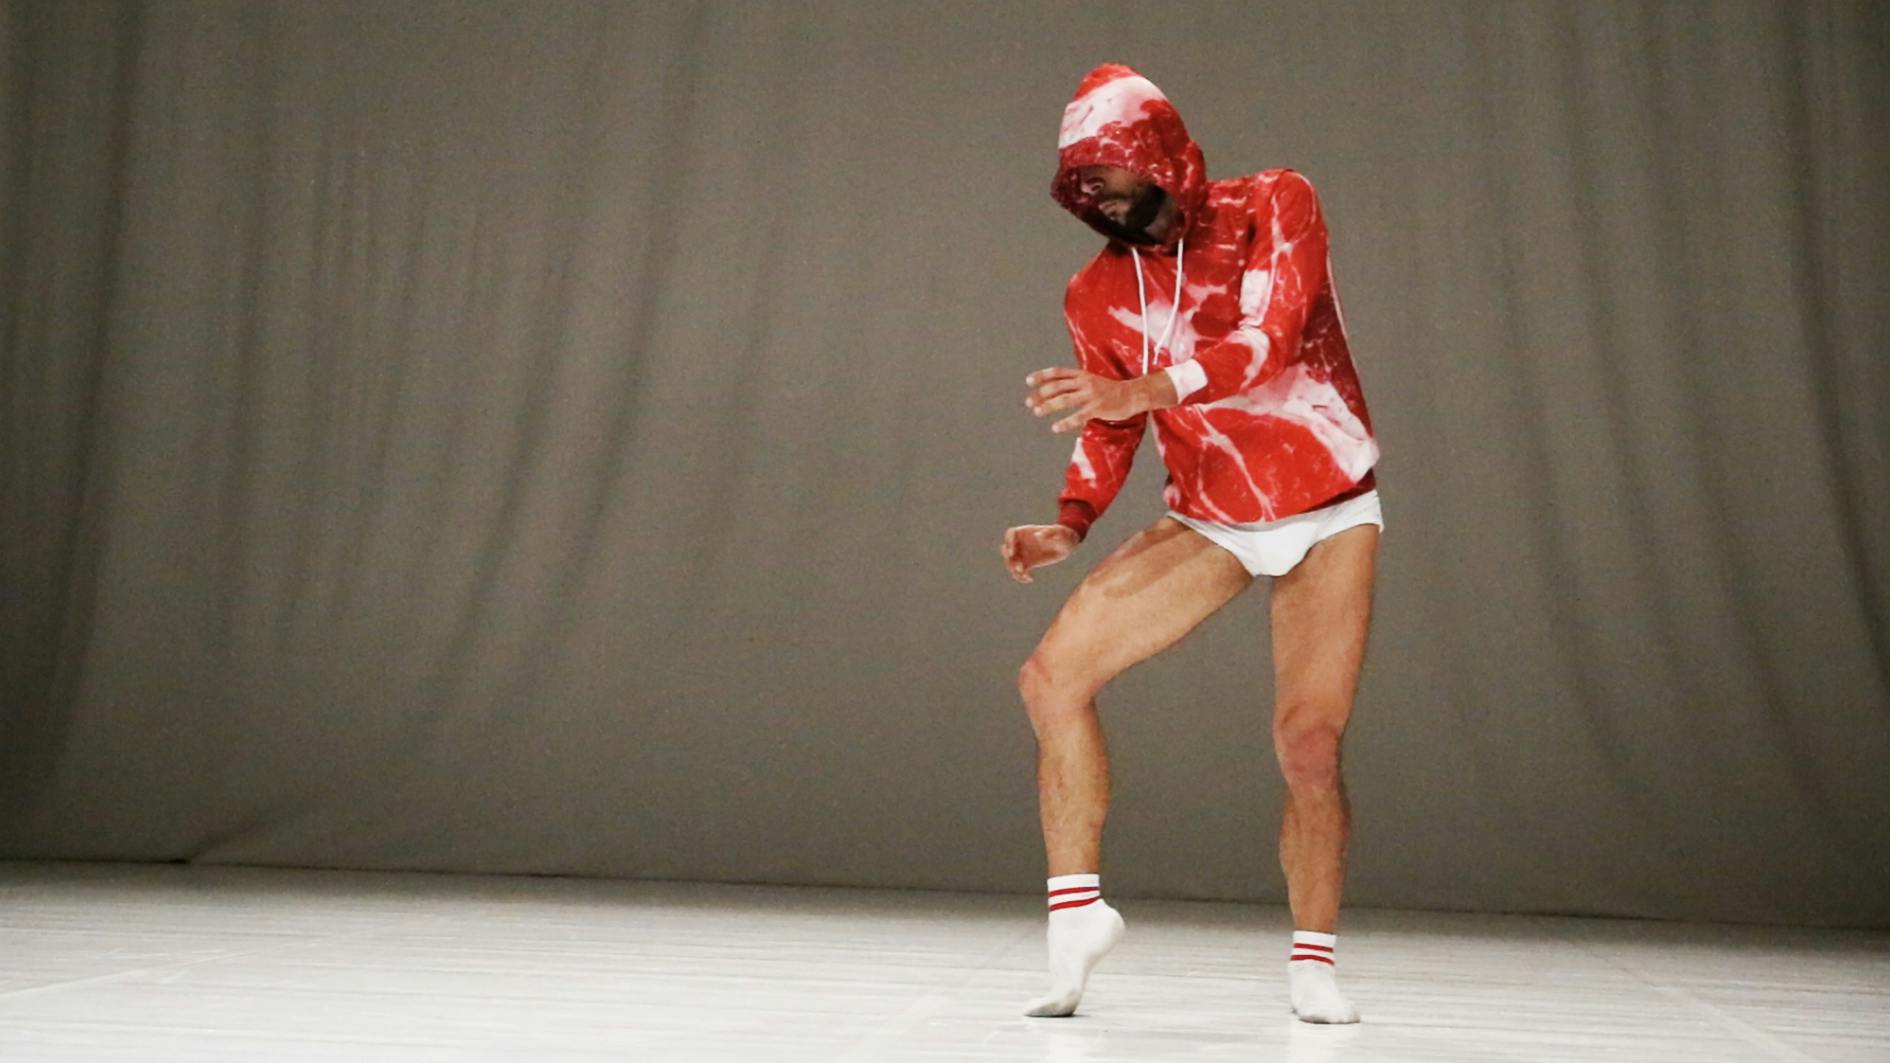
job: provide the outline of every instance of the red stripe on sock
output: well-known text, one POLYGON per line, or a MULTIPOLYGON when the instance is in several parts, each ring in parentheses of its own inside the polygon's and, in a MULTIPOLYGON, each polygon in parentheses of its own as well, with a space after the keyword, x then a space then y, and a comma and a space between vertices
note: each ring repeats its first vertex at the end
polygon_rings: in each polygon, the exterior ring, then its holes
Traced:
POLYGON ((1095 903, 1101 899, 1099 895, 1082 900, 1067 901, 1049 905, 1049 910, 1054 911, 1063 909, 1080 907, 1095 903))
POLYGON ((1296 949, 1313 950, 1328 953, 1334 952, 1333 947, 1311 943, 1301 943, 1297 942, 1292 946, 1296 949))
POLYGON ((1073 893, 1088 892, 1100 892, 1099 886, 1086 886, 1082 887, 1072 887, 1048 891, 1048 897, 1054 897, 1073 893))
POLYGON ((1295 954, 1290 957, 1290 962, 1309 961, 1314 961, 1337 967, 1335 961, 1329 957, 1315 954, 1295 954))

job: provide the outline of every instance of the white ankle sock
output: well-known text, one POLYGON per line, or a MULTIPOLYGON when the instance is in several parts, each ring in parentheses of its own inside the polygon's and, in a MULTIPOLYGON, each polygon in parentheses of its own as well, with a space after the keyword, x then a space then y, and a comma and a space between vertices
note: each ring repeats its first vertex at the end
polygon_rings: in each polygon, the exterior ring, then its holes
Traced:
POLYGON ((1295 930, 1288 964, 1292 1009, 1302 1021, 1313 1023, 1355 1023, 1359 1021, 1358 1010, 1336 986, 1336 935, 1311 931, 1295 930))
POLYGON ((1047 939, 1050 985, 1049 992, 1028 1004, 1024 1014, 1037 1017, 1064 1017, 1074 1014, 1095 964, 1120 940, 1125 926, 1121 916, 1101 898, 1099 874, 1077 874, 1051 877, 1048 881, 1048 920, 1047 939))

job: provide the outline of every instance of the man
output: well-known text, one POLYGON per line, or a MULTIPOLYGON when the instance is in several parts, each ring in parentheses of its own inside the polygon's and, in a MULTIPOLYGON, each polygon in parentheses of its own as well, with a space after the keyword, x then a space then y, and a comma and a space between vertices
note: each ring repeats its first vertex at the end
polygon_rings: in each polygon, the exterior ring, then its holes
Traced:
POLYGON ((1020 672, 1020 688, 1037 740, 1041 815, 1048 866, 1050 991, 1027 1007, 1030 1016, 1072 1015, 1093 967, 1122 935, 1123 919, 1101 898, 1100 846, 1108 799, 1107 756, 1094 698, 1113 677, 1170 646, 1262 575, 1271 577, 1270 611, 1276 691, 1273 742, 1288 791, 1279 851, 1296 926, 1288 963, 1292 1008, 1307 1022, 1356 1023, 1359 1014, 1336 985, 1336 930, 1349 816, 1338 760, 1366 643, 1380 514, 1372 469, 1379 455, 1348 348, 1327 261, 1327 233, 1312 185, 1289 169, 1209 183, 1201 153, 1161 90, 1125 66, 1105 65, 1088 74, 1063 116, 1053 198, 1111 240, 1070 282, 1064 308, 1080 369, 1050 368, 1029 375, 1027 406, 1039 416, 1060 415, 1055 432, 1081 429, 1054 524, 1010 528, 1001 549, 1012 577, 1029 584, 1033 569, 1067 558, 1119 491, 1150 419, 1169 475, 1163 497, 1170 513, 1108 555, 1073 593, 1020 672))

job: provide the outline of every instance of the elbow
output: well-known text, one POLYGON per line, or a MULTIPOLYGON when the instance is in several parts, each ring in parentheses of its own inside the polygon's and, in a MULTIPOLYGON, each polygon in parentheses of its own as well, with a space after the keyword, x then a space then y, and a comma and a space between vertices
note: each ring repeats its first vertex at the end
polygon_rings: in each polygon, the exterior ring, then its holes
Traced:
POLYGON ((1202 378, 1202 385, 1182 398, 1184 404, 1212 403, 1250 390, 1277 373, 1274 352, 1290 348, 1256 324, 1246 324, 1237 329, 1223 341, 1196 359, 1202 378))
POLYGON ((1238 382, 1229 389, 1229 394, 1245 393, 1262 386, 1275 377, 1285 368, 1286 354, 1297 350, 1299 339, 1297 332, 1279 335, 1256 330, 1257 334, 1252 344, 1252 355, 1243 367, 1238 382))

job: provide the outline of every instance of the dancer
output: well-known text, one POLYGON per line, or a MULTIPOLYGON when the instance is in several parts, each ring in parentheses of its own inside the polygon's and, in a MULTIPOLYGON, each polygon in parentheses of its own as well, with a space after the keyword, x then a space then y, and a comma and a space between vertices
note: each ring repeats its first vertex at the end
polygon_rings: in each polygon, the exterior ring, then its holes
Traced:
POLYGON ((1089 73, 1063 114, 1053 198, 1110 241, 1069 283, 1064 308, 1079 367, 1032 372, 1026 404, 1039 417, 1059 415, 1054 431, 1080 430, 1054 524, 1012 527, 1001 549, 1012 578, 1029 584, 1032 570, 1067 558, 1116 497, 1151 417, 1168 477, 1163 497, 1169 513, 1111 553, 1079 584, 1021 670, 1019 685, 1037 741, 1041 817, 1048 867, 1050 991, 1025 1008, 1032 1016, 1067 1016, 1075 1012, 1092 969, 1122 936, 1123 920, 1101 895, 1101 838, 1109 797, 1107 755, 1094 698, 1116 675, 1169 647, 1262 575, 1271 576, 1270 617, 1276 696, 1272 736, 1287 792, 1279 849, 1295 925, 1288 965, 1292 1009, 1308 1023, 1356 1023, 1358 1012, 1337 986, 1335 945, 1350 815, 1340 774, 1340 747, 1365 649, 1381 515, 1373 471, 1378 455, 1329 272, 1326 229, 1312 185, 1290 169, 1209 182, 1200 150, 1161 91, 1128 67, 1107 64, 1089 73))

